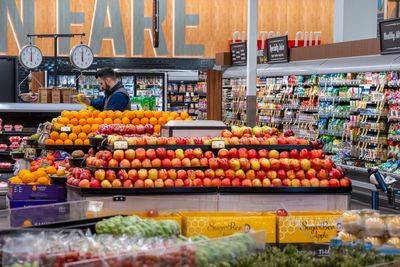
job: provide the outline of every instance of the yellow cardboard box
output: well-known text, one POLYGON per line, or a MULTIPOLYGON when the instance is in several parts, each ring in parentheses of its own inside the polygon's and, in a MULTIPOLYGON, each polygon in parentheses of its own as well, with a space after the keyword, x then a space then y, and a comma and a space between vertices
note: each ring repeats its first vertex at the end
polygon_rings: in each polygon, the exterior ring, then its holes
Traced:
POLYGON ((319 211, 317 212, 292 212, 287 216, 278 216, 278 243, 324 243, 329 242, 330 239, 336 236, 337 232, 337 222, 343 212, 335 211, 319 211))
POLYGON ((178 214, 182 215, 182 231, 185 236, 189 237, 199 235, 203 235, 212 238, 227 236, 236 233, 241 232, 266 231, 266 243, 276 243, 276 215, 273 213, 251 212, 247 213, 231 212, 182 212, 178 214))
POLYGON ((134 215, 138 216, 143 219, 164 220, 172 220, 176 221, 179 225, 182 232, 182 218, 178 213, 166 212, 159 212, 158 216, 152 217, 148 216, 148 214, 144 212, 124 211, 118 212, 120 211, 105 211, 103 212, 99 212, 95 214, 91 212, 86 213, 86 217, 89 218, 101 217, 110 216, 125 215, 127 216, 134 215))

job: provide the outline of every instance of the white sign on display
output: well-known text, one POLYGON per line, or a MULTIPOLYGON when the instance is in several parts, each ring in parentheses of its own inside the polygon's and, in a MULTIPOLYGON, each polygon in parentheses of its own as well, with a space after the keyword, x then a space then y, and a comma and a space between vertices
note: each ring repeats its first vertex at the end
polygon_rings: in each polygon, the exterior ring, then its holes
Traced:
POLYGON ((128 142, 126 141, 115 141, 114 144, 114 149, 127 149, 128 147, 128 142))

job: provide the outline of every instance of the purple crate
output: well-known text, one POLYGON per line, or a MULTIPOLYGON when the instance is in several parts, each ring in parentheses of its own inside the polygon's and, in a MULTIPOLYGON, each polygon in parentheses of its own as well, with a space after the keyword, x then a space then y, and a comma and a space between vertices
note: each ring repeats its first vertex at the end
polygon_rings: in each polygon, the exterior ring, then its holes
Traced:
POLYGON ((10 199, 15 200, 53 200, 64 201, 66 198, 66 192, 65 187, 56 185, 32 185, 18 184, 14 184, 8 183, 8 192, 7 194, 10 199))

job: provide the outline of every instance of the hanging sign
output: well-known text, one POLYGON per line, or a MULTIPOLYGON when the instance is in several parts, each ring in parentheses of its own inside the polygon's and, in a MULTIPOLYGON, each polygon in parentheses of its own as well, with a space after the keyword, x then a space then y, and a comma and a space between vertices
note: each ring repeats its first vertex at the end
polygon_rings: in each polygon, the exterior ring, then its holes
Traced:
POLYGON ((381 54, 389 54, 400 53, 400 19, 393 19, 389 20, 381 21, 379 25, 380 35, 380 44, 381 54))
POLYGON ((158 48, 159 46, 159 0, 153 0, 153 33, 153 46, 154 48, 158 48))
POLYGON ((237 43, 232 43, 230 44, 231 64, 233 66, 245 66, 247 62, 247 46, 246 42, 239 42, 237 43))
POLYGON ((288 62, 289 60, 288 35, 284 36, 276 37, 268 39, 267 40, 267 47, 268 63, 281 63, 288 62))

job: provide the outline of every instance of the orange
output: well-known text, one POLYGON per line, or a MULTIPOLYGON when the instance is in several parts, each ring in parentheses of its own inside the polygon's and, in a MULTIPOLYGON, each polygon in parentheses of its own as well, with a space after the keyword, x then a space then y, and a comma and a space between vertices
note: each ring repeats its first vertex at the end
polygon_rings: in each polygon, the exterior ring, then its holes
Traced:
POLYGON ((47 173, 45 171, 39 170, 34 172, 33 171, 33 175, 35 179, 35 180, 39 178, 45 176, 43 177, 47 176, 47 173))
POLYGON ((135 111, 128 111, 126 117, 131 120, 135 118, 136 116, 135 115, 135 111))
POLYGON ((86 119, 80 119, 79 121, 79 125, 81 125, 82 126, 87 124, 87 123, 86 119))
POLYGON ((101 118, 95 118, 94 120, 94 124, 99 124, 97 125, 103 124, 103 119, 101 118))
POLYGON ((142 110, 137 110, 139 111, 135 111, 135 114, 136 118, 142 119, 144 116, 144 111, 142 110))
POLYGON ((61 128, 63 125, 59 123, 56 123, 54 126, 54 130, 58 130, 57 131, 61 130, 61 128))
POLYGON ((144 113, 145 115, 145 117, 149 118, 149 119, 153 117, 153 112, 151 111, 146 110, 144 113))
POLYGON ((84 132, 80 133, 78 136, 78 139, 81 139, 82 141, 86 139, 87 139, 87 137, 86 133, 82 133, 84 132))
POLYGON ((67 118, 61 117, 60 116, 57 120, 58 123, 64 125, 66 125, 71 121, 67 118))
POLYGON ((179 115, 179 113, 174 111, 175 112, 171 112, 170 116, 174 118, 174 119, 178 117, 179 115))
POLYGON ((190 115, 186 112, 182 112, 180 115, 180 117, 184 120, 188 118, 189 116, 190 115))
POLYGON ((120 111, 115 111, 114 114, 115 114, 115 118, 120 119, 122 119, 123 115, 124 114, 120 111))
POLYGON ((29 172, 30 173, 26 173, 22 176, 24 177, 21 177, 22 182, 26 184, 34 182, 35 180, 34 174, 29 172))
POLYGON ((37 179, 37 183, 41 185, 43 185, 50 184, 50 180, 46 177, 41 177, 37 179))
POLYGON ((123 122, 121 123, 125 125, 130 124, 130 119, 126 117, 125 117, 123 118, 122 118, 121 122, 123 122))
POLYGON ((55 141, 55 140, 59 139, 59 133, 55 131, 54 131, 50 133, 50 138, 55 141))
POLYGON ((87 140, 84 140, 84 145, 89 145, 90 143, 89 144, 90 140, 89 139, 85 139, 87 140))
POLYGON ((132 120, 132 124, 137 125, 141 124, 140 123, 140 119, 139 118, 135 118, 132 120))
POLYGON ((71 128, 71 129, 75 126, 73 125, 69 123, 69 124, 66 125, 66 126, 71 128))
POLYGON ((77 111, 72 111, 71 114, 72 117, 75 118, 80 119, 80 115, 79 114, 77 111))
POLYGON ((78 134, 82 131, 82 127, 80 125, 72 127, 72 133, 78 134))
POLYGON ((45 142, 46 145, 54 145, 54 140, 50 139, 47 139, 45 142))
POLYGON ((67 140, 68 138, 68 134, 63 132, 64 133, 61 133, 59 138, 63 141, 67 140))
POLYGON ((80 139, 76 139, 74 142, 74 145, 80 145, 78 146, 83 145, 84 141, 80 139))
POLYGON ((171 116, 170 115, 167 119, 167 123, 168 122, 172 120, 173 120, 175 119, 171 116))
POLYGON ((163 115, 161 115, 165 118, 167 118, 171 115, 170 114, 169 112, 163 112, 163 115))
POLYGON ((91 126, 92 125, 84 125, 82 128, 82 132, 86 133, 86 134, 90 133, 92 129, 91 126))
POLYGON ((81 110, 79 113, 81 117, 81 118, 86 119, 90 117, 90 115, 89 111, 85 110, 81 110))
POLYGON ((162 117, 162 112, 160 111, 154 111, 153 114, 154 117, 158 119, 158 118, 162 117))
POLYGON ((122 124, 121 119, 117 118, 118 119, 114 119, 114 124, 121 124, 121 122, 122 124))
POLYGON ((107 117, 114 120, 116 118, 115 113, 115 112, 110 110, 108 111, 107 112, 107 117))
POLYGON ((61 140, 59 139, 55 141, 55 145, 64 145, 64 142, 61 140))
POLYGON ((107 115, 106 111, 103 111, 98 114, 98 118, 101 118, 103 121, 106 117, 107 119, 107 115))
POLYGON ((70 123, 75 126, 77 126, 79 124, 79 120, 76 118, 74 118, 70 120, 70 123))
POLYGON ((149 123, 149 119, 147 118, 142 118, 141 120, 141 124, 144 125, 145 125, 149 123))
POLYGON ((156 125, 158 122, 157 118, 153 117, 152 118, 151 117, 149 121, 151 125, 156 125))
POLYGON ((158 120, 158 124, 162 125, 166 123, 167 121, 165 117, 160 117, 158 120))
POLYGON ((55 167, 53 166, 49 166, 45 168, 45 172, 48 174, 56 174, 57 171, 55 167))
POLYGON ((68 139, 71 139, 69 140, 74 141, 78 138, 76 134, 75 133, 71 133, 71 135, 70 133, 68 139))
POLYGON ((65 117, 68 118, 70 114, 70 112, 66 110, 65 110, 61 112, 61 117, 65 117))
POLYGON ((113 123, 113 119, 109 118, 105 118, 107 119, 104 119, 104 124, 108 124, 108 125, 113 123))
POLYGON ((94 122, 94 118, 89 118, 85 121, 87 121, 87 124, 92 125, 94 122))
POLYGON ((91 127, 91 132, 96 132, 99 128, 99 124, 93 124, 91 127))
POLYGON ((174 119, 176 120, 182 120, 182 118, 181 117, 177 117, 177 118, 174 119))
POLYGON ((31 172, 25 169, 23 169, 18 172, 18 177, 22 178, 24 174, 29 173, 31 172))
POLYGON ((158 124, 154 126, 154 129, 155 133, 160 133, 161 128, 162 127, 158 124))
MULTIPOLYGON (((94 136, 94 132, 92 132, 87 135, 89 137, 93 137, 94 136)), ((88 139, 87 138, 87 140, 88 140, 88 139)))
POLYGON ((72 141, 68 139, 64 141, 64 145, 73 145, 73 141, 72 141))
POLYGON ((93 118, 97 118, 100 112, 99 110, 93 110, 92 114, 93 118))

